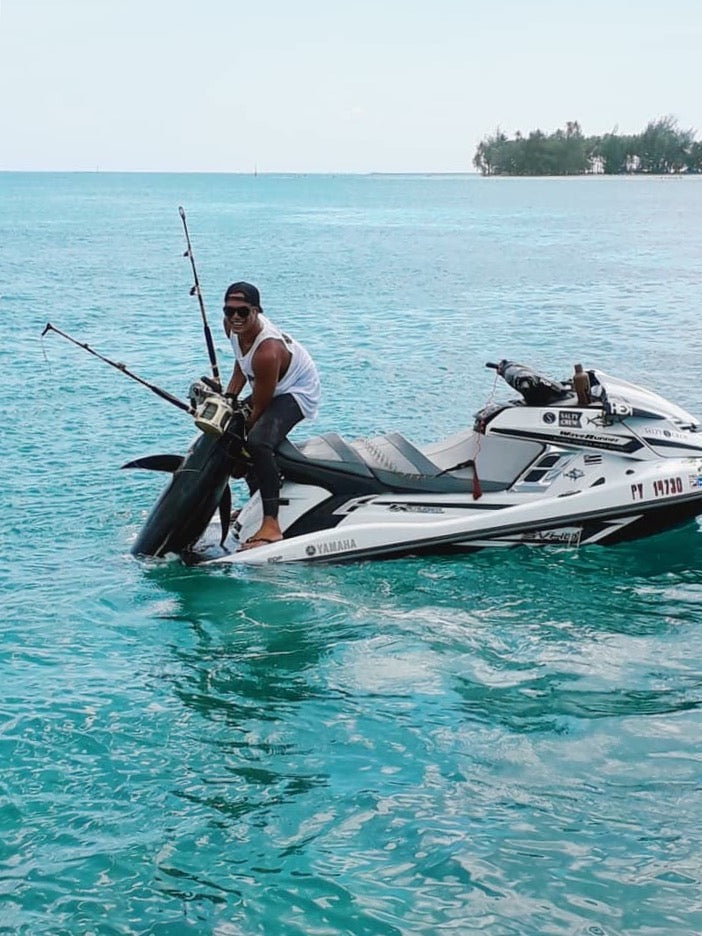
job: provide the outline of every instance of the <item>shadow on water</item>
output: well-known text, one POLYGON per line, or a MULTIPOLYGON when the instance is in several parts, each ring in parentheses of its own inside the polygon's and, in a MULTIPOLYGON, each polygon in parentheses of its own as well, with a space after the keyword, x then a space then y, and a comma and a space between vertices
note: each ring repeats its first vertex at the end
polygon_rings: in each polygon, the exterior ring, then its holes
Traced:
MULTIPOLYGON (((171 595, 177 603, 164 616, 170 621, 187 623, 190 640, 175 635, 170 647, 176 667, 169 675, 176 697, 202 720, 202 730, 210 733, 206 741, 221 753, 242 759, 238 767, 228 763, 227 772, 249 785, 280 789, 280 795, 266 798, 267 807, 304 792, 325 781, 323 774, 279 774, 261 765, 272 755, 279 757, 289 753, 289 744, 276 737, 276 725, 293 718, 298 707, 329 697, 329 692, 315 683, 314 673, 330 646, 319 627, 311 626, 314 598, 291 587, 293 582, 280 575, 273 580, 235 580, 225 575, 204 575, 199 571, 171 565, 147 570, 148 580, 171 595), (255 737, 249 727, 255 721, 258 730, 255 737)), ((220 799, 207 803, 233 818, 257 807, 251 802, 228 804, 220 799)), ((327 618, 332 631, 333 618, 327 618)))
POLYGON ((315 867, 315 848, 324 863, 333 859, 321 842, 350 805, 336 806, 340 786, 347 784, 332 756, 346 734, 348 691, 330 684, 324 670, 340 646, 357 638, 350 595, 331 592, 329 574, 307 576, 303 569, 273 570, 264 575, 210 574, 169 563, 145 569, 146 582, 172 598, 163 617, 174 627, 169 646, 172 663, 165 676, 183 710, 176 721, 186 727, 180 739, 170 739, 182 766, 170 793, 188 814, 156 872, 157 888, 188 905, 187 918, 194 922, 213 921, 220 913, 223 900, 231 911, 245 901, 242 918, 278 918, 278 932, 304 932, 304 924, 294 918, 318 918, 334 931, 376 935, 401 931, 358 906, 350 881, 315 867), (198 873, 205 853, 208 857, 208 877, 198 873), (193 856, 195 840, 200 854, 196 861, 193 856))
MULTIPOLYGON (((169 563, 145 569, 144 586, 168 598, 157 613, 167 626, 168 663, 162 676, 177 704, 168 747, 179 769, 171 774, 173 838, 155 871, 155 887, 187 905, 189 922, 213 922, 226 909, 243 920, 280 915, 280 932, 304 932, 304 919, 314 918, 331 931, 374 934, 404 932, 401 916, 421 917, 419 891, 437 902, 449 891, 462 906, 479 905, 489 891, 499 921, 509 920, 514 886, 510 870, 521 875, 520 892, 546 897, 569 918, 571 928, 593 919, 616 920, 616 910, 603 904, 599 914, 573 910, 535 863, 523 866, 513 809, 531 826, 523 847, 566 863, 574 893, 586 901, 589 887, 564 833, 550 829, 543 791, 562 783, 569 796, 559 799, 559 819, 588 850, 606 825, 613 849, 630 850, 647 817, 642 806, 628 827, 605 822, 606 805, 638 789, 638 761, 655 748, 659 761, 649 759, 651 777, 671 776, 684 792, 690 756, 682 740, 656 740, 655 726, 702 706, 702 675, 686 662, 702 586, 702 537, 693 525, 643 542, 577 551, 532 549, 351 565, 298 566, 212 572, 169 563), (603 819, 591 825, 584 802, 603 819)), ((625 883, 620 900, 635 914, 636 888, 625 883)))
MULTIPOLYGON (((582 664, 594 671, 615 653, 626 637, 664 639, 696 624, 702 588, 702 538, 695 524, 637 543, 577 550, 519 549, 508 552, 486 552, 455 558, 441 557, 343 565, 273 567, 260 570, 208 571, 171 564, 147 569, 146 579, 171 597, 167 619, 188 624, 191 644, 174 637, 172 649, 182 674, 176 690, 181 700, 207 720, 220 719, 232 724, 252 715, 273 721, 299 703, 330 699, 335 693, 319 678, 320 668, 352 648, 366 645, 391 657, 391 646, 412 646, 445 659, 467 654, 495 672, 506 669, 520 683, 518 691, 492 689, 492 700, 505 715, 513 709, 522 725, 538 714, 581 711, 594 717, 623 713, 629 708, 650 713, 698 705, 687 696, 698 687, 693 673, 680 694, 667 689, 653 694, 623 691, 616 697, 575 691, 570 701, 562 683, 582 676, 563 665, 587 652, 596 658, 582 664), (558 687, 550 674, 533 676, 535 663, 558 672, 558 687)), ((459 697, 471 700, 470 682, 458 671, 454 687, 459 697)))
MULTIPOLYGON (((696 623, 702 587, 702 538, 696 525, 632 544, 580 550, 525 549, 508 552, 486 552, 458 558, 408 559, 385 563, 283 567, 221 573, 170 565, 147 569, 147 580, 172 597, 167 620, 188 623, 190 643, 175 636, 171 649, 179 671, 172 681, 178 698, 205 721, 237 727, 250 718, 273 725, 302 705, 343 703, 344 684, 331 687, 323 674, 339 660, 368 652, 366 672, 370 675, 380 660, 389 668, 413 654, 439 667, 442 685, 469 718, 487 722, 496 717, 516 731, 541 730, 562 716, 589 718, 672 712, 698 708, 701 683, 696 673, 678 674, 675 687, 665 684, 666 662, 651 659, 639 648, 640 660, 628 639, 664 641, 696 623), (645 667, 648 681, 658 672, 665 685, 653 688, 627 685, 626 663, 645 667), (597 680, 609 683, 616 678, 625 683, 603 691, 597 680)), ((227 739, 231 749, 249 750, 250 740, 227 739)), ((375 681, 387 692, 391 682, 378 674, 375 681)))

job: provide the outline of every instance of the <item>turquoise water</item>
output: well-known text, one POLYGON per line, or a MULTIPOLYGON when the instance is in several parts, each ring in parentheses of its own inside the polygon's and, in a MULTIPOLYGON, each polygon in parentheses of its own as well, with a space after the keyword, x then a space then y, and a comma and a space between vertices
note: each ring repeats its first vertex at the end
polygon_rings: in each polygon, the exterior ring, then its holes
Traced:
POLYGON ((0 350, 3 411, 2 640, 0 651, 0 932, 27 934, 364 934, 689 934, 702 931, 702 767, 699 743, 702 692, 702 536, 696 523, 646 541, 607 549, 523 551, 345 566, 210 570, 170 562, 144 568, 128 555, 129 546, 164 478, 117 470, 127 459, 159 451, 182 451, 194 434, 186 416, 56 335, 38 338, 47 320, 180 397, 208 364, 176 206, 184 204, 221 365, 231 367, 217 312, 226 283, 243 277, 260 284, 265 310, 309 347, 320 366, 325 396, 318 423, 294 430, 297 438, 334 428, 353 436, 398 429, 420 444, 463 426, 494 392, 484 361, 511 356, 565 377, 576 360, 645 383, 701 415, 702 179, 482 179, 470 177, 378 177, 0 174, 0 350))

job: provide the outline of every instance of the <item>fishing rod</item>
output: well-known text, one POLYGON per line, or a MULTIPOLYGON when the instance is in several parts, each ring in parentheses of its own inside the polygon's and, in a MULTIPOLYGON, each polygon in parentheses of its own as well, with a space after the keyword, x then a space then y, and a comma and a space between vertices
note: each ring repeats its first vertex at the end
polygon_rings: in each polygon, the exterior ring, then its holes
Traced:
POLYGON ((42 333, 42 339, 49 331, 53 331, 72 343, 88 352, 102 361, 118 370, 146 387, 163 399, 191 415, 195 415, 196 411, 178 398, 166 391, 143 379, 128 369, 124 363, 113 361, 96 351, 87 344, 79 341, 48 322, 42 333))
POLYGON ((179 212, 183 226, 187 245, 187 249, 183 255, 190 259, 194 280, 194 285, 190 291, 190 295, 197 295, 203 324, 206 343, 214 380, 217 385, 215 389, 220 393, 222 388, 217 359, 211 332, 207 319, 198 276, 195 263, 184 208, 179 206, 179 212))

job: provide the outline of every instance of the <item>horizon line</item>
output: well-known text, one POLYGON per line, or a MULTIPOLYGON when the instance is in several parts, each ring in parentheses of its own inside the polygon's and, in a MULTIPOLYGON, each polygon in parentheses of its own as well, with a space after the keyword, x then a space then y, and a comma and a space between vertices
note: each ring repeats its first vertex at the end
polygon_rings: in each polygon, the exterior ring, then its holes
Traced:
POLYGON ((85 168, 61 169, 39 168, 26 169, 18 168, 0 168, 0 173, 5 174, 21 173, 26 174, 130 174, 164 174, 183 175, 187 174, 210 175, 236 175, 256 177, 266 175, 287 175, 291 176, 306 175, 333 175, 356 176, 389 175, 477 175, 482 174, 474 170, 307 170, 226 170, 204 169, 117 169, 85 168))

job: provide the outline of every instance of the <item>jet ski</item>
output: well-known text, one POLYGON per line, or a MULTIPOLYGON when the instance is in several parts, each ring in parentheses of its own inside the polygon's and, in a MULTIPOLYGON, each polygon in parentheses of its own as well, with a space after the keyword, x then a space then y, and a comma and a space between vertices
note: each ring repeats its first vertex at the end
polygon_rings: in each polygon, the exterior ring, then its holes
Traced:
MULTIPOLYGON (((576 389, 573 378, 554 380, 518 362, 487 363, 519 397, 489 404, 475 414, 473 425, 440 441, 419 448, 399 432, 351 441, 331 431, 297 444, 285 440, 276 454, 282 478, 279 520, 284 540, 247 549, 240 548, 259 528, 262 518, 261 499, 257 492, 242 507, 229 531, 228 521, 214 522, 197 541, 178 548, 187 562, 254 565, 275 563, 344 561, 446 552, 468 552, 490 547, 511 548, 519 545, 576 547, 593 544, 613 544, 668 530, 702 513, 702 435, 697 418, 653 392, 593 368, 586 371, 586 392, 576 389), (206 544, 218 532, 221 545, 214 552, 206 544)), ((245 457, 245 440, 230 458, 245 457)), ((230 440, 217 443, 230 450, 237 445, 230 440)))

